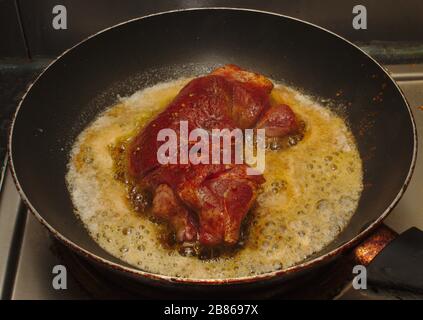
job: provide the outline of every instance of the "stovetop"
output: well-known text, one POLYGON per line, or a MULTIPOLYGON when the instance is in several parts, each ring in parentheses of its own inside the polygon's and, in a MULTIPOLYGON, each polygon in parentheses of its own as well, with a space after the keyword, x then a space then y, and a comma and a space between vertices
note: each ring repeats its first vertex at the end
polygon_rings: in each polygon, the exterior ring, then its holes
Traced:
MULTIPOLYGON (((62 249, 28 211, 21 202, 10 174, 5 168, 5 131, 10 121, 10 117, 26 87, 47 62, 45 61, 34 61, 36 62, 12 65, 0 65, 0 74, 2 78, 0 85, 0 100, 1 104, 0 115, 0 154, 2 173, 5 173, 1 188, 0 203, 0 258, 0 294, 2 299, 88 299, 95 297, 89 288, 99 288, 107 293, 106 297, 113 297, 113 288, 101 283, 95 283, 101 281, 86 269, 84 274, 75 269, 85 267, 70 260, 69 255, 65 258, 62 249), (53 277, 52 270, 55 265, 70 263, 77 275, 68 274, 66 290, 55 290, 52 284, 53 277)), ((414 175, 406 192, 399 204, 385 221, 388 226, 399 233, 413 226, 423 229, 423 216, 420 197, 423 192, 423 156, 420 151, 418 157, 414 175)), ((418 133, 423 132, 423 106, 423 85, 423 64, 412 65, 394 65, 386 67, 397 81, 404 92, 411 106, 417 125, 418 133)), ((369 291, 361 292, 353 290, 350 283, 346 280, 341 291, 330 297, 341 299, 393 299, 402 297, 384 293, 378 293, 369 291)), ((419 139, 419 146, 422 151, 422 139, 419 139)))

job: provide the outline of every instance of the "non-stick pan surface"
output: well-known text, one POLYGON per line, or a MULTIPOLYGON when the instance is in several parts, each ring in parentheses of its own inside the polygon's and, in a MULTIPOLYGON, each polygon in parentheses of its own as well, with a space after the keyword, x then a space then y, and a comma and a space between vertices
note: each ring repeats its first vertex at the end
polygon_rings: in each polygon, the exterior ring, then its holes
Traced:
POLYGON ((23 199, 41 222, 63 242, 83 255, 137 279, 156 278, 165 282, 218 283, 210 280, 174 279, 141 271, 109 255, 92 240, 74 214, 71 200, 65 184, 65 175, 70 149, 77 135, 103 110, 117 100, 117 95, 124 96, 155 83, 180 77, 202 74, 219 65, 234 63, 295 87, 325 102, 328 107, 345 116, 356 138, 364 166, 364 189, 357 211, 348 226, 333 243, 304 263, 289 269, 250 278, 225 280, 230 283, 255 281, 265 278, 281 279, 309 268, 336 255, 377 225, 390 211, 402 195, 410 178, 416 155, 416 132, 410 109, 398 87, 377 63, 355 46, 334 34, 313 25, 288 17, 257 11, 234 9, 200 9, 169 12, 133 20, 97 34, 68 51, 47 68, 28 91, 19 107, 14 120, 10 138, 11 167, 23 199))

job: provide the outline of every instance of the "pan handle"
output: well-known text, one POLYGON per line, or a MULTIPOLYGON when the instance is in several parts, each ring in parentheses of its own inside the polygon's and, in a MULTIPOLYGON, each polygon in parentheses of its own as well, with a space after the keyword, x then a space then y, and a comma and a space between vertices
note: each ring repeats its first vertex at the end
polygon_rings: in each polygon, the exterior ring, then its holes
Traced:
POLYGON ((362 243, 355 248, 353 254, 356 263, 367 267, 367 281, 370 286, 377 288, 423 294, 423 232, 417 228, 413 227, 399 235, 385 225, 382 225, 376 232, 371 235, 362 243))

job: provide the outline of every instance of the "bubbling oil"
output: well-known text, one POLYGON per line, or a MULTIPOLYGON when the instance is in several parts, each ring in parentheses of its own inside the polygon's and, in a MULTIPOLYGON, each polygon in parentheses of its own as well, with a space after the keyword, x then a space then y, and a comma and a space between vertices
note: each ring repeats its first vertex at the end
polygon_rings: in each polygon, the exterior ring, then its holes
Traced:
POLYGON ((354 213, 362 190, 362 163, 352 134, 343 119, 306 96, 291 88, 277 84, 270 95, 273 103, 287 103, 304 122, 306 129, 301 141, 294 141, 289 148, 279 148, 271 144, 266 150, 265 182, 262 186, 255 206, 249 216, 248 236, 244 240, 243 248, 230 256, 222 256, 215 259, 201 260, 196 257, 184 256, 163 246, 161 235, 166 231, 164 226, 149 219, 147 214, 141 214, 135 210, 126 185, 117 179, 113 152, 120 143, 142 128, 171 102, 180 90, 190 79, 184 78, 154 86, 137 92, 106 110, 79 135, 72 149, 66 179, 76 214, 97 243, 113 255, 145 271, 172 276, 197 279, 208 278, 220 279, 254 275, 286 268, 300 262, 321 249, 334 239, 347 224, 354 213))

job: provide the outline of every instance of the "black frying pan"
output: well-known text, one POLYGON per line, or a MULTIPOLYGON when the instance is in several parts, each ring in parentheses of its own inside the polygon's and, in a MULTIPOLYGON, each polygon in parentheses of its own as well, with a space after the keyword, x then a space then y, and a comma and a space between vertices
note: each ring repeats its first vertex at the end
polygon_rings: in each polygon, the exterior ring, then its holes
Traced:
POLYGON ((196 288, 206 285, 215 288, 224 283, 232 287, 250 288, 270 283, 285 282, 314 270, 331 260, 375 228, 388 214, 401 197, 410 179, 416 156, 416 129, 409 106, 399 88, 379 64, 354 45, 332 33, 308 23, 280 15, 241 9, 197 9, 164 13, 136 19, 101 32, 69 50, 48 67, 27 92, 16 113, 10 137, 10 155, 12 171, 23 199, 39 220, 58 238, 73 250, 99 265, 137 281, 163 287, 196 288), (167 277, 138 270, 109 255, 92 240, 74 214, 72 204, 65 183, 66 166, 70 149, 76 136, 104 109, 115 102, 117 94, 124 96, 147 86, 177 77, 204 74, 215 66, 233 63, 296 87, 314 96, 332 100, 328 107, 345 116, 356 138, 364 166, 364 190, 357 210, 350 223, 337 239, 320 252, 297 266, 271 273, 239 279, 217 280, 197 280, 167 277))

